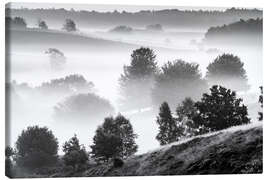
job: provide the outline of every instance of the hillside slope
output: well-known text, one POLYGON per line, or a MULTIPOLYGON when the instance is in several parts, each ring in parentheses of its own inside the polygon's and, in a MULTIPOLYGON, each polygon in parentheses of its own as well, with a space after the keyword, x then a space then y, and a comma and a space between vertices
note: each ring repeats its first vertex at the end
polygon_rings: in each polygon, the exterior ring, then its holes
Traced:
POLYGON ((120 168, 114 168, 109 165, 102 165, 94 166, 83 173, 82 176, 132 176, 155 175, 175 175, 208 174, 254 173, 262 173, 262 124, 252 125, 242 126, 199 137, 192 138, 185 141, 172 144, 142 155, 135 156, 125 161, 124 165, 120 168))

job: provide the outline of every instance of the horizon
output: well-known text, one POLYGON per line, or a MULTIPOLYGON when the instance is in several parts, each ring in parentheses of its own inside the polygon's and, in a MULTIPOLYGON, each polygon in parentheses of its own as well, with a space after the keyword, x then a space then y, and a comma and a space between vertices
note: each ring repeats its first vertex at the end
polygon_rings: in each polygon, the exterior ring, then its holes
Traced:
POLYGON ((134 13, 142 11, 154 11, 169 10, 190 11, 216 11, 223 12, 227 10, 232 8, 239 9, 252 10, 256 9, 258 10, 262 10, 262 9, 254 7, 253 8, 245 7, 204 7, 182 6, 162 6, 152 5, 154 6, 148 5, 124 5, 116 4, 118 5, 110 4, 66 4, 44 3, 22 3, 12 2, 6 4, 6 8, 16 9, 20 10, 21 9, 57 9, 64 9, 68 11, 74 10, 75 11, 89 11, 89 12, 93 11, 101 13, 105 13, 112 12, 116 11, 121 13, 124 12, 134 13))

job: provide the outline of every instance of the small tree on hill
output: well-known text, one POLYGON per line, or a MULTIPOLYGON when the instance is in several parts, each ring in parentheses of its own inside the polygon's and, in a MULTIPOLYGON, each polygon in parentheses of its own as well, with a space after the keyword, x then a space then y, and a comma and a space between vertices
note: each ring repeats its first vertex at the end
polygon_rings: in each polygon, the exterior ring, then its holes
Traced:
POLYGON ((106 161, 107 159, 117 157, 126 158, 130 156, 136 152, 138 147, 135 142, 137 135, 133 132, 133 128, 128 119, 121 115, 116 116, 115 118, 111 117, 105 118, 104 122, 97 130, 93 140, 94 140, 92 147, 91 145, 92 153, 94 158, 104 158, 106 161))
POLYGON ((77 30, 75 22, 71 19, 66 19, 65 22, 65 24, 63 24, 63 29, 69 32, 76 31, 77 30))
POLYGON ((208 82, 211 86, 214 85, 221 85, 229 88, 230 89, 238 91, 245 91, 249 89, 248 81, 245 69, 244 68, 244 63, 242 62, 241 61, 239 57, 232 54, 224 54, 222 55, 217 57, 214 61, 215 62, 210 63, 207 68, 206 78, 208 82))
POLYGON ((30 169, 35 168, 53 165, 57 162, 58 157, 57 153, 58 149, 58 142, 57 140, 51 131, 46 127, 31 126, 24 130, 22 132, 19 136, 16 142, 16 155, 15 160, 17 164, 21 167, 30 168, 30 169))
POLYGON ((237 98, 235 92, 225 88, 221 86, 216 86, 216 85, 210 88, 210 94, 205 93, 200 101, 195 103, 195 106, 198 110, 198 114, 193 118, 196 126, 207 131, 216 131, 228 128, 228 127, 240 125, 249 123, 251 121, 248 117, 247 107, 242 104, 242 98, 237 98))
POLYGON ((157 140, 159 141, 160 145, 163 145, 171 143, 177 141, 180 134, 178 129, 176 120, 173 117, 171 113, 171 111, 167 102, 161 103, 159 115, 157 118, 157 122, 159 126, 159 131, 156 137, 157 140))
POLYGON ((55 48, 49 48, 46 52, 45 50, 45 54, 48 54, 49 55, 51 68, 54 70, 62 70, 64 67, 66 63, 66 58, 64 54, 64 53, 59 50, 55 48))
POLYGON ((190 137, 196 135, 196 128, 194 124, 193 119, 197 114, 197 108, 195 107, 195 103, 192 99, 188 97, 183 100, 182 103, 177 106, 176 110, 178 126, 183 128, 184 129, 183 136, 186 137, 190 137))
POLYGON ((69 165, 73 167, 75 171, 78 169, 78 166, 86 164, 86 163, 88 160, 88 155, 86 151, 84 146, 79 144, 79 140, 75 134, 70 140, 64 143, 63 148, 63 152, 65 153, 63 157, 63 159, 66 165, 69 165))
MULTIPOLYGON (((263 107, 263 86, 260 86, 261 95, 259 97, 259 102, 262 109, 263 107)), ((259 112, 258 115, 259 113, 259 121, 262 121, 263 119, 263 112, 259 112)))

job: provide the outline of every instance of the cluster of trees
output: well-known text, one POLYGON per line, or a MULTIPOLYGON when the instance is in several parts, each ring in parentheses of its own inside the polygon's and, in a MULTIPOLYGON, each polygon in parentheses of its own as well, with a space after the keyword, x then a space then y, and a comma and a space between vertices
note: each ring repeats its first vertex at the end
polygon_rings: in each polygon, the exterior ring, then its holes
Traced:
POLYGON ((123 67, 124 71, 119 80, 121 99, 122 106, 127 109, 142 108, 148 107, 152 105, 156 106, 165 101, 169 103, 174 109, 179 102, 183 101, 185 97, 190 97, 198 101, 204 91, 213 85, 218 84, 229 88, 236 91, 245 91, 249 89, 244 63, 237 56, 230 54, 224 54, 216 58, 213 62, 208 65, 205 79, 202 76, 197 63, 192 63, 186 62, 181 59, 167 62, 160 68, 157 66, 156 55, 152 49, 141 47, 141 48, 134 50, 131 56, 131 60, 130 65, 123 67), (144 98, 140 98, 143 93, 144 98))
MULTIPOLYGON (((27 24, 25 19, 22 17, 15 17, 13 18, 8 16, 6 17, 5 18, 5 24, 7 28, 27 28, 27 24)), ((68 32, 70 32, 77 31, 76 24, 72 19, 66 19, 64 24, 63 25, 62 29, 68 32)), ((48 26, 45 20, 39 19, 38 19, 37 23, 37 27, 40 29, 44 30, 48 30, 48 26)))
POLYGON ((15 18, 10 17, 6 17, 5 20, 5 26, 8 28, 27 28, 27 26, 26 22, 23 18, 19 17, 13 17, 15 18))
POLYGON ((75 172, 81 170, 86 166, 90 156, 99 162, 102 161, 108 161, 109 159, 126 158, 132 155, 136 152, 138 147, 135 142, 137 136, 134 132, 129 120, 120 114, 114 118, 110 117, 105 118, 104 123, 96 129, 96 134, 93 139, 94 140, 93 145, 90 146, 92 150, 91 152, 87 152, 84 145, 80 144, 79 140, 75 134, 72 138, 65 142, 62 147, 64 154, 63 156, 58 156, 59 144, 57 139, 54 135, 47 127, 31 126, 21 132, 17 140, 14 149, 8 146, 5 151, 6 157, 6 174, 10 177, 16 176, 16 169, 19 168, 24 171, 34 172, 37 168, 53 167, 58 165, 67 167, 70 166, 75 172), (61 164, 62 161, 65 164, 61 164))
POLYGON ((161 24, 150 24, 152 25, 147 25, 146 28, 146 30, 153 31, 163 31, 163 28, 161 24))
POLYGON ((209 43, 227 43, 240 43, 235 40, 241 38, 243 38, 241 39, 249 42, 253 44, 256 43, 256 45, 259 41, 261 44, 262 39, 263 25, 263 20, 262 18, 258 18, 256 19, 246 19, 248 20, 241 19, 238 21, 227 25, 225 24, 222 26, 210 27, 206 33, 205 36, 204 42, 209 43))
POLYGON ((235 92, 225 88, 225 87, 215 85, 210 88, 210 93, 204 93, 200 101, 195 102, 191 98, 187 98, 176 108, 176 112, 174 117, 167 102, 162 103, 160 107, 160 111, 158 116, 156 120, 159 126, 159 132, 156 138, 160 143, 162 145, 171 143, 177 141, 182 138, 216 131, 239 125, 250 123, 250 119, 248 117, 247 107, 241 102, 244 101, 240 98, 237 98, 235 92))

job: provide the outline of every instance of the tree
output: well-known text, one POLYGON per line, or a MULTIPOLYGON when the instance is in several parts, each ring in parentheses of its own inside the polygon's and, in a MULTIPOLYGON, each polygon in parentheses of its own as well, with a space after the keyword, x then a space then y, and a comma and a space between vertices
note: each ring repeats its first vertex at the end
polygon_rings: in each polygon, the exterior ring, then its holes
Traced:
POLYGON ((152 25, 147 25, 146 28, 146 30, 155 31, 163 31, 163 29, 161 25, 162 24, 150 24, 152 25))
POLYGON ((96 134, 93 139, 93 141, 94 141, 92 146, 90 146, 92 150, 92 157, 97 158, 104 158, 106 161, 110 158, 115 158, 117 157, 126 158, 132 155, 136 152, 138 147, 136 144, 135 140, 138 136, 133 132, 133 128, 128 119, 127 119, 123 116, 120 113, 116 118, 111 117, 107 117, 102 125, 96 130, 96 134))
POLYGON ((66 63, 66 58, 64 54, 64 53, 59 50, 55 48, 49 48, 46 52, 45 50, 45 54, 48 54, 49 55, 51 68, 54 70, 62 70, 64 67, 66 63))
POLYGON ((16 156, 15 160, 17 164, 21 167, 30 168, 35 168, 53 165, 57 162, 58 157, 57 153, 58 149, 58 142, 57 140, 51 131, 46 127, 30 126, 20 134, 16 142, 16 156))
POLYGON ((124 109, 144 108, 151 105, 151 101, 150 97, 151 89, 153 86, 154 80, 154 76, 158 71, 156 59, 156 55, 152 49, 148 48, 141 47, 141 48, 134 50, 131 56, 131 62, 129 66, 124 66, 124 71, 119 80, 121 99, 120 98, 121 108, 124 109), (140 98, 143 94, 144 98, 140 98))
POLYGON ((202 78, 201 74, 199 70, 199 65, 194 63, 189 63, 182 60, 177 60, 172 62, 168 62, 162 66, 161 72, 156 76, 155 80, 155 84, 152 90, 152 100, 154 105, 158 105, 165 101, 169 103, 172 108, 175 109, 178 103, 182 101, 187 97, 191 97, 196 100, 198 99, 207 88, 206 82, 202 78))
POLYGON ((71 19, 66 19, 65 22, 64 26, 63 24, 63 29, 69 32, 76 31, 77 30, 75 22, 71 19))
POLYGON ((94 92, 94 86, 93 82, 89 81, 86 80, 83 75, 77 74, 72 74, 64 77, 60 78, 53 79, 48 82, 44 82, 38 87, 37 88, 41 93, 46 94, 52 95, 54 94, 58 96, 61 95, 68 95, 76 93, 85 93, 94 92))
POLYGON ((247 107, 242 104, 242 98, 237 98, 235 92, 220 86, 215 85, 210 88, 210 94, 205 93, 200 101, 196 102, 194 106, 198 109, 198 113, 193 119, 196 126, 202 130, 205 130, 205 132, 222 130, 230 127, 249 123, 251 121, 248 117, 247 107))
POLYGON ((13 171, 12 173, 13 169, 12 160, 11 158, 15 155, 14 149, 9 146, 8 145, 5 149, 5 172, 6 176, 11 178, 13 175, 13 171))
POLYGON ((86 151, 84 146, 79 144, 79 140, 75 134, 70 140, 64 143, 63 148, 64 155, 63 158, 65 165, 70 166, 68 165, 72 166, 75 171, 77 171, 78 167, 85 164, 88 160, 88 154, 86 151))
POLYGON ((126 33, 124 34, 129 33, 130 33, 134 30, 130 27, 128 26, 120 25, 122 26, 118 26, 110 30, 110 32, 117 33, 126 33))
POLYGON ((238 91, 245 91, 249 89, 248 81, 245 69, 244 68, 244 63, 242 62, 241 61, 239 57, 232 54, 224 54, 222 55, 217 57, 213 62, 208 65, 206 74, 206 78, 208 82, 211 86, 214 85, 221 85, 233 90, 238 91))
MULTIPOLYGON (((262 109, 263 107, 263 86, 260 86, 261 95, 259 97, 259 102, 262 109)), ((259 121, 262 121, 263 119, 263 112, 259 112, 258 115, 259 113, 259 121)))
POLYGON ((12 18, 10 17, 6 17, 6 26, 9 28, 27 28, 27 24, 24 18, 20 17, 16 17, 12 18))
POLYGON ((38 22, 38 27, 41 29, 47 30, 48 28, 48 26, 44 20, 39 19, 38 22))
POLYGON ((55 106, 54 107, 54 118, 60 120, 70 120, 73 122, 74 119, 84 120, 88 120, 92 118, 100 118, 105 116, 109 114, 113 114, 114 113, 114 109, 110 102, 108 100, 101 97, 93 93, 80 93, 78 94, 72 95, 67 97, 64 101, 60 102, 55 106))
POLYGON ((195 107, 195 103, 192 99, 188 97, 183 100, 182 103, 177 106, 176 110, 178 126, 184 129, 183 132, 183 136, 185 137, 189 137, 193 136, 197 134, 196 128, 194 124, 193 119, 197 114, 197 108, 195 107))
POLYGON ((156 138, 160 143, 160 145, 163 145, 171 143, 177 141, 180 134, 178 129, 176 120, 172 117, 172 115, 171 111, 167 102, 165 102, 161 104, 160 109, 159 116, 158 116, 156 121, 157 121, 159 127, 159 131, 156 137, 156 138))

